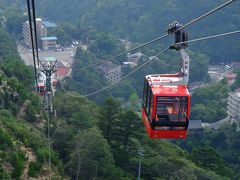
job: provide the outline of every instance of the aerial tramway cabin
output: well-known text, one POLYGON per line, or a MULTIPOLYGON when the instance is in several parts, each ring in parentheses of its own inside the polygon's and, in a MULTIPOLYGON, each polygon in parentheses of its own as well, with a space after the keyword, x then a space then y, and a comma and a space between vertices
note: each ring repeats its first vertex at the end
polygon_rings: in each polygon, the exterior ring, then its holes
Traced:
POLYGON ((145 76, 144 83, 143 97, 142 110, 142 118, 147 132, 150 138, 164 138, 171 139, 186 138, 190 115, 190 94, 188 90, 189 70, 189 65, 190 59, 188 54, 185 50, 189 44, 181 42, 188 41, 188 35, 186 31, 182 30, 177 30, 182 26, 175 22, 169 25, 168 33, 170 34, 175 33, 175 44, 169 48, 179 51, 181 55, 180 71, 175 74, 159 74, 149 75, 145 76))
POLYGON ((155 76, 146 76, 144 83, 143 107, 142 110, 142 118, 148 134, 152 138, 186 138, 188 125, 190 116, 190 94, 187 88, 187 86, 183 85, 176 85, 178 86, 170 85, 159 85, 156 83, 161 81, 161 75, 155 76))
POLYGON ((36 89, 37 87, 37 92, 39 96, 44 96, 45 95, 46 85, 46 79, 45 75, 41 72, 39 70, 38 74, 37 85, 36 89))
POLYGON ((39 96, 44 96, 45 92, 45 84, 43 80, 42 79, 38 79, 37 90, 39 96))

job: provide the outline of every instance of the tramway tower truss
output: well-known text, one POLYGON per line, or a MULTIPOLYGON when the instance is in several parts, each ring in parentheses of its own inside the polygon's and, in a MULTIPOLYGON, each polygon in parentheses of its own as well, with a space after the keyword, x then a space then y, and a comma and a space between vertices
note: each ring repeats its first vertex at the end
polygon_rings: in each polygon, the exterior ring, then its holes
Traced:
POLYGON ((56 73, 56 65, 57 61, 54 57, 54 59, 48 58, 43 58, 45 59, 41 60, 40 71, 44 73, 46 77, 46 87, 44 95, 43 106, 45 112, 48 113, 52 113, 54 112, 53 99, 54 91, 53 93, 52 81, 52 77, 53 73, 56 73))

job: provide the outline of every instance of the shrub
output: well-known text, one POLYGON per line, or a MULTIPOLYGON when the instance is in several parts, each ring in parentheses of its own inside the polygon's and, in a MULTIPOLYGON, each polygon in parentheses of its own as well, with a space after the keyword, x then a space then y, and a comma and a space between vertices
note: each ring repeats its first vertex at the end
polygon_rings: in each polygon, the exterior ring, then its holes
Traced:
POLYGON ((40 169, 41 171, 42 164, 39 162, 37 161, 33 162, 34 161, 30 162, 29 167, 28 175, 31 177, 34 177, 38 172, 39 174, 40 169))

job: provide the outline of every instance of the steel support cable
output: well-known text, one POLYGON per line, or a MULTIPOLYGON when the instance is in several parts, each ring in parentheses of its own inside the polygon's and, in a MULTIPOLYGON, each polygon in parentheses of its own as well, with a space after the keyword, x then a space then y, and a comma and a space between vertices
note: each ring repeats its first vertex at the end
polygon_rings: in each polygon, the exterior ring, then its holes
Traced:
POLYGON ((36 61, 35 54, 34 45, 33 36, 32 21, 30 4, 30 0, 27 0, 27 6, 28 12, 29 24, 31 40, 32 51, 34 66, 35 78, 36 84, 37 86, 37 76, 36 61))
MULTIPOLYGON (((58 82, 59 82, 61 87, 67 95, 71 96, 72 97, 88 97, 95 94, 99 93, 117 84, 121 81, 125 79, 138 70, 157 57, 161 54, 165 52, 169 47, 166 48, 161 51, 161 52, 156 55, 151 59, 147 61, 134 70, 132 71, 128 74, 122 78, 121 78, 119 82, 113 83, 99 90, 92 93, 91 93, 84 95, 76 95, 72 94, 66 90, 60 80, 58 78, 58 82)), ((195 42, 205 40, 221 37, 229 35, 231 35, 235 34, 240 33, 240 30, 236 30, 238 31, 235 31, 219 34, 205 37, 201 38, 199 38, 191 40, 178 43, 176 43, 176 45, 179 44, 195 42)))
POLYGON ((35 6, 35 2, 36 1, 32 0, 32 4, 33 18, 34 31, 34 35, 35 39, 34 38, 35 42, 35 46, 37 59, 38 67, 39 69, 39 60, 40 62, 39 58, 38 43, 37 29, 36 26, 36 19, 35 6))
MULTIPOLYGON (((111 61, 123 55, 138 49, 146 46, 156 42, 166 37, 170 36, 170 34, 166 34, 152 40, 145 43, 129 50, 123 52, 112 57, 101 61, 93 64, 84 68, 80 68, 77 70, 82 69, 87 69, 92 67, 98 65, 107 61, 111 61)), ((174 32, 172 33, 176 33, 175 32, 183 29, 195 23, 219 10, 234 2, 235 0, 231 0, 213 9, 191 21, 190 21, 184 25, 174 32)))
MULTIPOLYGON (((31 1, 32 3, 32 14, 31 13, 30 5, 30 0, 27 0, 28 13, 29 17, 30 37, 31 36, 32 54, 33 54, 34 66, 35 73, 36 85, 37 83, 37 76, 38 78, 36 67, 36 62, 35 51, 36 49, 36 53, 38 66, 39 68, 39 63, 41 63, 39 58, 38 45, 36 22, 35 4, 34 0, 31 1), (33 36, 32 22, 32 18, 33 18, 34 34, 33 36), (33 14, 33 16, 31 19, 31 17, 33 14), (34 46, 35 44, 35 48, 34 46)), ((48 147, 48 162, 49 168, 51 165, 51 145, 50 128, 50 124, 49 111, 47 114, 47 129, 48 147)))
POLYGON ((187 23, 178 29, 177 31, 179 31, 187 27, 200 20, 206 17, 219 10, 234 2, 235 1, 237 0, 230 0, 225 3, 221 5, 220 5, 217 7, 208 12, 197 18, 187 23))
POLYGON ((92 93, 91 93, 84 95, 76 95, 72 94, 65 89, 60 80, 57 81, 61 84, 60 85, 66 94, 67 94, 72 97, 88 97, 94 95, 103 91, 110 88, 119 83, 130 76, 131 75, 140 69, 147 64, 154 60, 154 59, 162 54, 169 49, 169 46, 163 49, 163 50, 153 57, 147 61, 145 62, 134 70, 129 73, 123 77, 117 82, 111 84, 99 90, 92 93))

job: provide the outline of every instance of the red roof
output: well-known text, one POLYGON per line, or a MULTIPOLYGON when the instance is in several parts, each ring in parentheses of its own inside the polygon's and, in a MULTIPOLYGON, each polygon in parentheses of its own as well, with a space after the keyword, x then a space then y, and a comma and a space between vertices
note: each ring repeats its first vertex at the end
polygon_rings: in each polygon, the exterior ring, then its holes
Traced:
POLYGON ((182 85, 178 86, 168 85, 170 86, 164 85, 159 85, 161 86, 157 85, 158 86, 152 85, 152 90, 153 94, 159 96, 157 95, 166 96, 189 96, 190 94, 187 88, 187 86, 182 85))
POLYGON ((70 69, 66 67, 64 68, 58 68, 57 71, 57 76, 67 76, 68 73, 70 69))

